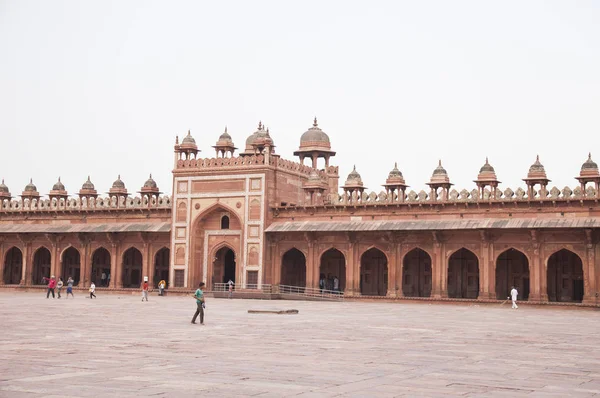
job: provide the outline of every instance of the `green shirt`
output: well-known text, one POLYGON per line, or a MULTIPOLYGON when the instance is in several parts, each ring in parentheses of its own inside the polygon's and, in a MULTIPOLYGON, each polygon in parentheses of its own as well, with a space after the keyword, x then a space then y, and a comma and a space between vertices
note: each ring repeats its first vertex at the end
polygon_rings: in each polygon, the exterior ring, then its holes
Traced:
POLYGON ((203 291, 201 289, 197 289, 194 296, 197 298, 197 304, 201 304, 203 301, 204 300, 203 295, 203 291))

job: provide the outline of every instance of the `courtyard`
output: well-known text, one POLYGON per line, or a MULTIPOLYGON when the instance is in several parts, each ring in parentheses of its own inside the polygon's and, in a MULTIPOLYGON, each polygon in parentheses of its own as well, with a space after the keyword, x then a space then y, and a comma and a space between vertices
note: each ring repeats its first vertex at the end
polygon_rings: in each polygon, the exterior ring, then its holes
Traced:
POLYGON ((262 397, 373 397, 420 396, 577 397, 600 396, 600 311, 572 308, 523 306, 512 311, 509 305, 414 303, 318 302, 207 299, 205 325, 190 324, 196 302, 190 297, 158 297, 153 292, 149 302, 142 302, 139 295, 102 295, 92 301, 79 292, 74 299, 45 299, 45 293, 19 293, 0 291, 0 313, 2 321, 0 340, 0 397, 124 397, 143 396, 186 397, 190 396, 215 397, 251 396, 262 397), (249 310, 299 309, 298 315, 248 314, 249 310))

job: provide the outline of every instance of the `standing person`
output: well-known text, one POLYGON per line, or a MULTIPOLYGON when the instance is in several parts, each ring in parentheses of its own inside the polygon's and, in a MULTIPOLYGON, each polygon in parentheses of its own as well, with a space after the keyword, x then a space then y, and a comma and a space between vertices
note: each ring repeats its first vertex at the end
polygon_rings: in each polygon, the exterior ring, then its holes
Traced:
POLYGON ((107 276, 107 287, 111 286, 110 285, 111 276, 110 271, 107 276))
POLYGON ((107 286, 106 283, 107 274, 103 271, 101 275, 101 286, 107 286))
POLYGON ((333 283, 333 289, 335 293, 339 292, 339 280, 337 276, 334 276, 333 283))
POLYGON ((166 282, 163 280, 161 280, 158 285, 159 291, 159 296, 163 296, 164 294, 164 290, 166 286, 166 282))
POLYGON ((510 293, 512 301, 512 308, 514 309, 518 309, 518 307, 516 303, 517 301, 518 292, 515 286, 512 286, 512 289, 510 293))
POLYGON ((228 295, 229 299, 232 299, 232 295, 233 291, 234 282, 230 279, 227 284, 228 284, 228 295))
POLYGON ((89 289, 90 295, 90 299, 95 298, 97 298, 95 294, 95 289, 96 287, 94 282, 92 282, 89 289))
POLYGON ((57 287, 57 295, 59 300, 61 297, 61 290, 64 284, 63 285, 63 281, 61 277, 58 278, 57 287))
POLYGON ((74 281, 70 275, 67 281, 67 294, 66 298, 68 299, 68 295, 71 294, 71 295, 74 299, 73 291, 73 287, 74 281))
POLYGON ((148 283, 147 279, 145 279, 142 285, 142 303, 144 300, 148 301, 148 283))
POLYGON ((47 290, 47 300, 49 297, 50 293, 52 293, 53 298, 55 298, 55 294, 54 290, 57 282, 54 275, 52 275, 50 279, 46 278, 43 278, 48 281, 47 290))
POLYGON ((196 300, 197 305, 197 309, 191 323, 194 324, 196 323, 196 319, 200 314, 200 324, 204 326, 204 315, 205 301, 204 294, 202 288, 206 285, 202 282, 201 282, 198 287, 198 288, 193 296, 196 300))

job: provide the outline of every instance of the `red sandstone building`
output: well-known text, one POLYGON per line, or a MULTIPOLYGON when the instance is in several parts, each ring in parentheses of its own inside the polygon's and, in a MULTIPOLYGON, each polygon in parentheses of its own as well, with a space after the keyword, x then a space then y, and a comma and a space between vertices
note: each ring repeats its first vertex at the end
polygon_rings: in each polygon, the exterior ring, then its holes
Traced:
POLYGON ((583 163, 576 188, 551 189, 543 166, 537 158, 524 179, 525 188, 500 190, 494 167, 486 159, 471 189, 456 190, 441 163, 434 169, 426 191, 411 191, 396 165, 389 173, 380 193, 368 193, 355 167, 340 188, 338 168, 329 163, 334 154, 328 137, 315 122, 301 137, 297 162, 280 158, 269 132, 262 124, 247 138, 243 152, 236 155, 237 149, 226 130, 214 145, 216 157, 203 158, 190 133, 174 145, 173 197, 164 196, 150 176, 136 196, 128 191, 119 177, 105 195, 99 195, 89 177, 75 197, 69 195, 60 179, 44 199, 31 181, 16 198, 3 183, 0 187, 0 251, 2 284, 12 286, 40 285, 45 275, 73 276, 80 287, 99 282, 102 273, 111 275, 110 287, 115 289, 138 288, 145 275, 155 284, 161 279, 168 280, 169 289, 192 288, 203 280, 210 287, 233 279, 238 289, 253 289, 268 285, 285 285, 317 288, 321 277, 338 277, 345 295, 486 299, 505 299, 512 284, 518 287, 522 300, 596 303, 600 257, 598 241, 600 171, 590 157, 583 163))

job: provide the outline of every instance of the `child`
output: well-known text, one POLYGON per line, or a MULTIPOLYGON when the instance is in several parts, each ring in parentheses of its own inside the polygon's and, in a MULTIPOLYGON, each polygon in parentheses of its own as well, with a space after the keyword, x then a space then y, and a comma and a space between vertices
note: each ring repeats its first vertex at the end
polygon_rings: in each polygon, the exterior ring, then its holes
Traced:
POLYGON ((142 288, 142 303, 144 300, 148 301, 148 283, 146 279, 143 283, 142 288))
POLYGON ((57 285, 57 295, 59 300, 61 297, 61 290, 64 284, 63 285, 63 281, 61 277, 60 276, 57 285))
POLYGON ((96 298, 95 291, 95 284, 96 283, 92 282, 89 289, 90 295, 90 299, 95 298, 96 298))
POLYGON ((73 287, 74 281, 70 275, 67 281, 67 294, 66 298, 68 299, 68 295, 71 294, 71 295, 74 299, 73 290, 72 291, 73 287))

